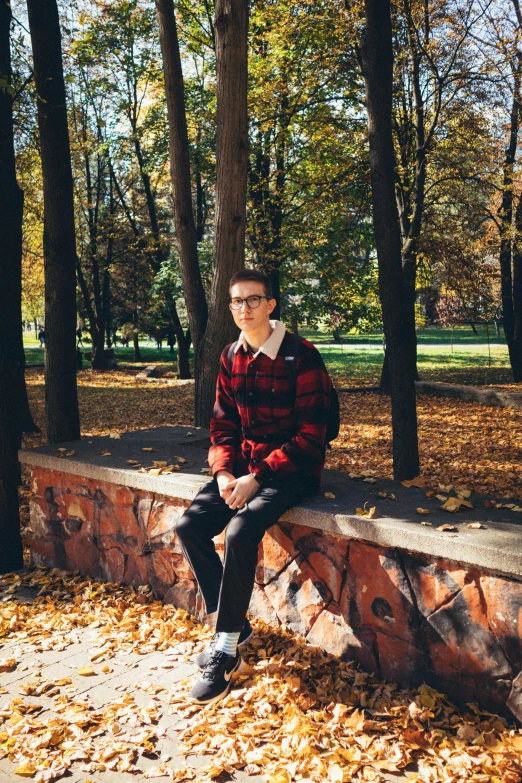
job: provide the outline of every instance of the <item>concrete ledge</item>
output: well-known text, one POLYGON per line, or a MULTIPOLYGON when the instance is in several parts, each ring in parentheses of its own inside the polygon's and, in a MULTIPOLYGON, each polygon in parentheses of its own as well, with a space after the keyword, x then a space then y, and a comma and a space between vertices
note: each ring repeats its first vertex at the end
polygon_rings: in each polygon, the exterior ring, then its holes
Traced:
POLYGON ((416 383, 417 392, 435 396, 450 397, 472 402, 478 402, 486 405, 511 408, 522 410, 522 393, 514 392, 508 392, 491 389, 485 389, 469 386, 462 386, 432 382, 420 381, 416 383))
MULTIPOLYGON (((522 393, 479 388, 470 386, 462 386, 435 382, 417 381, 416 388, 418 393, 442 397, 448 397, 492 406, 522 409, 522 393)), ((339 388, 337 392, 350 393, 379 393, 380 386, 363 386, 361 387, 349 387, 339 388)))
MULTIPOLYGON (((475 508, 450 513, 440 510, 441 500, 427 498, 424 489, 403 487, 399 482, 379 478, 370 484, 361 479, 351 479, 342 472, 325 470, 321 492, 285 514, 282 520, 321 530, 331 535, 443 558, 522 579, 522 514, 506 509, 487 509, 483 507, 484 496, 472 495, 469 499, 475 508), (372 519, 354 514, 356 508, 361 508, 376 506, 376 516, 372 519), (459 532, 441 532, 436 528, 449 523, 456 526, 459 532), (471 522, 481 522, 486 529, 470 529, 465 526, 471 522), (430 509, 429 515, 422 516, 415 511, 419 507, 430 509), (378 496, 383 491, 396 496, 397 501, 378 496), (324 492, 331 492, 336 498, 324 498, 324 492)), ((76 451, 72 457, 58 457, 58 446, 48 446, 18 452, 23 464, 170 497, 191 501, 209 477, 201 472, 207 469, 208 431, 185 427, 162 427, 125 433, 117 440, 105 436, 63 444, 64 449, 76 451), (153 461, 176 462, 176 455, 187 460, 179 473, 157 476, 130 469, 125 460, 134 459, 150 466, 153 461), (143 446, 156 449, 152 452, 143 452, 143 446), (101 456, 103 450, 110 450, 110 456, 101 456)))

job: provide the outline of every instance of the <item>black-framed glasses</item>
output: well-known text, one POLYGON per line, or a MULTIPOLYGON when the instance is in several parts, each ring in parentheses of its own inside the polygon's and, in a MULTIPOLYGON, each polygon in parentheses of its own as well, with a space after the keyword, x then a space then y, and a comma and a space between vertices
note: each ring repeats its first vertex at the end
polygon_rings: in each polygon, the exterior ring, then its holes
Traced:
POLYGON ((268 300, 271 298, 264 295, 253 295, 244 299, 239 297, 236 297, 229 299, 229 305, 231 309, 236 310, 241 310, 244 302, 246 302, 249 309, 255 309, 259 307, 262 299, 264 298, 268 300))

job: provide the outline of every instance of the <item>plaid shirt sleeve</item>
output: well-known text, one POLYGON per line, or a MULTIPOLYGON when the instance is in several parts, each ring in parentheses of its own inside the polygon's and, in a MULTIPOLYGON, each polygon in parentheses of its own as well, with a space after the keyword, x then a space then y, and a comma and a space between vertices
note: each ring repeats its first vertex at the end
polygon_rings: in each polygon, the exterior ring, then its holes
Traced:
POLYGON ((281 476, 300 470, 323 464, 331 381, 320 353, 315 347, 310 345, 300 361, 296 382, 295 418, 297 429, 297 435, 280 447, 271 452, 267 457, 259 462, 251 472, 262 481, 274 474, 281 476))
POLYGON ((236 451, 239 446, 240 436, 240 416, 232 390, 231 380, 227 364, 227 358, 229 347, 228 345, 221 354, 219 371, 217 380, 216 399, 210 424, 210 433, 211 445, 208 458, 213 477, 219 470, 226 470, 233 474, 236 451))

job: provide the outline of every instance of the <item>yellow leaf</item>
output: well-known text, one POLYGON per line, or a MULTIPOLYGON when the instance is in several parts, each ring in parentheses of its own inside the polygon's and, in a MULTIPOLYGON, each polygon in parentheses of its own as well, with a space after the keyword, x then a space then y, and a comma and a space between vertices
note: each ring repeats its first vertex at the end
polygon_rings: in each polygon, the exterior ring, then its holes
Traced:
POLYGON ((156 449, 152 447, 144 447, 140 450, 147 452, 152 452, 156 451, 156 449))
POLYGON ((111 452, 106 449, 103 449, 100 453, 101 456, 111 456, 111 452))
POLYGON ((30 762, 25 762, 14 770, 16 775, 28 777, 33 777, 37 771, 37 768, 30 762))
POLYGON ((436 530, 443 532, 456 531, 458 530, 458 528, 452 525, 448 524, 443 524, 443 525, 436 528, 436 530))
POLYGON ((75 450, 69 450, 71 451, 67 451, 65 455, 67 457, 75 455, 75 450))
POLYGON ((108 436, 112 439, 121 439, 121 434, 117 432, 110 432, 108 436))
POLYGON ((469 508, 473 508, 473 505, 467 501, 461 498, 450 497, 441 507, 444 510, 450 512, 455 512, 459 510, 462 505, 463 505, 469 508))
POLYGON ((486 526, 482 524, 479 522, 473 522, 466 525, 467 528, 476 529, 486 529, 486 526))
POLYGON ((367 514, 368 518, 372 519, 375 517, 376 513, 376 507, 371 507, 368 512, 367 514))
POLYGON ((182 457, 176 456, 176 458, 180 464, 181 462, 182 464, 187 463, 187 459, 186 459, 182 457))
POLYGON ((435 699, 431 694, 427 693, 423 693, 420 697, 420 701, 423 706, 427 708, 432 709, 435 705, 436 701, 435 699))
POLYGON ((6 658, 0 659, 0 672, 7 672, 12 671, 16 669, 17 663, 16 659, 11 657, 12 658, 6 658))
POLYGON ((417 507, 416 510, 417 513, 423 515, 427 515, 430 513, 428 509, 420 507, 417 507))
POLYGON ((96 672, 90 666, 86 666, 77 670, 77 674, 81 676, 92 676, 96 674, 96 672))
POLYGON ((126 460, 126 464, 137 465, 142 464, 138 462, 140 461, 130 459, 126 460))
POLYGON ((324 495, 325 498, 334 499, 335 499, 336 495, 331 492, 325 492, 324 495))
POLYGON ((331 783, 344 783, 345 778, 344 771, 340 765, 334 763, 329 766, 328 773, 328 778, 331 783))
POLYGON ((275 772, 273 776, 270 778, 268 783, 290 783, 291 779, 290 773, 286 770, 280 770, 275 772))
POLYGON ((402 485, 408 487, 416 487, 423 488, 427 485, 427 480, 419 476, 411 480, 406 480, 401 482, 402 485))

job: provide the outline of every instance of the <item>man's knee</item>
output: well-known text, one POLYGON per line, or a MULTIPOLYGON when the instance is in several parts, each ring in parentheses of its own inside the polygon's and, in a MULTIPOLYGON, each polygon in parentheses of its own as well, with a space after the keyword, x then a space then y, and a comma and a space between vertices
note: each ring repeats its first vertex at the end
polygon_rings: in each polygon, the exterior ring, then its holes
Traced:
POLYGON ((242 547, 249 544, 253 544, 257 546, 264 534, 264 530, 258 530, 253 524, 249 523, 248 516, 239 514, 231 520, 226 529, 225 538, 225 546, 228 548, 237 546, 242 547))
POLYGON ((190 508, 183 515, 176 524, 175 528, 176 536, 182 543, 189 540, 193 535, 196 525, 196 516, 190 513, 190 508))

